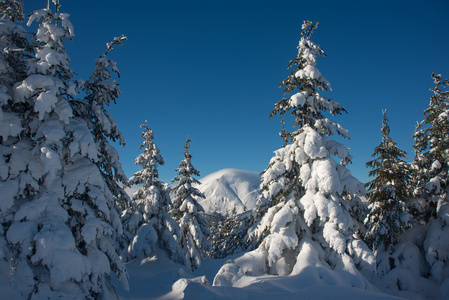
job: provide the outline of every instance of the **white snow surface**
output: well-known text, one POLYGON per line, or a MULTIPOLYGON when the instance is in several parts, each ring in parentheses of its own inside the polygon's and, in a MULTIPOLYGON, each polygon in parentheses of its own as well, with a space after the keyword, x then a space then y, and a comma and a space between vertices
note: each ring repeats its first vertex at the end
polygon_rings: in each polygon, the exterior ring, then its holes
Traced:
POLYGON ((124 291, 117 282, 113 283, 123 300, 178 299, 255 299, 259 300, 286 299, 322 299, 345 300, 349 299, 384 300, 401 299, 381 292, 374 289, 365 289, 354 287, 349 284, 345 283, 345 279, 335 278, 335 274, 326 270, 321 270, 305 259, 303 263, 306 267, 291 276, 274 276, 270 275, 252 276, 248 274, 242 274, 238 281, 233 284, 217 286, 213 285, 215 276, 220 268, 226 263, 247 258, 250 253, 244 254, 239 254, 223 259, 205 259, 198 270, 192 272, 184 266, 174 263, 162 252, 158 252, 155 256, 141 260, 135 260, 127 264, 128 271, 130 276, 130 291, 124 291))
POLYGON ((201 184, 195 186, 205 195, 205 199, 199 198, 197 200, 207 213, 211 213, 216 212, 225 215, 227 210, 231 211, 235 207, 238 213, 242 213, 244 210, 244 206, 248 210, 255 208, 257 198, 259 194, 258 189, 261 181, 259 173, 249 171, 229 168, 218 171, 208 175, 200 179, 201 184))

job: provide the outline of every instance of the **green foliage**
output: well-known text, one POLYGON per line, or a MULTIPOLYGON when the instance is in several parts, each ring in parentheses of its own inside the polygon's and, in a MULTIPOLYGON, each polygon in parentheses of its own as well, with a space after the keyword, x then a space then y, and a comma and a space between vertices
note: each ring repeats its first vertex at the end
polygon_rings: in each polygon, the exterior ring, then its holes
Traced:
MULTIPOLYGON (((315 77, 305 76, 298 76, 298 72, 306 70, 310 66, 314 67, 316 64, 316 59, 320 56, 326 56, 323 50, 317 45, 309 41, 314 29, 316 29, 319 23, 313 23, 309 21, 304 21, 302 25, 301 39, 298 46, 298 54, 296 58, 290 61, 288 68, 292 70, 288 78, 282 81, 278 87, 284 87, 283 94, 288 95, 296 89, 304 93, 305 97, 310 98, 320 97, 317 92, 322 91, 327 91, 331 89, 329 82, 320 76, 315 77)), ((332 115, 337 115, 347 111, 343 107, 337 103, 332 103, 332 105, 323 105, 323 103, 316 103, 322 101, 307 101, 301 105, 296 105, 292 104, 291 97, 285 98, 276 103, 273 110, 270 114, 270 119, 278 114, 282 115, 290 111, 290 115, 294 117, 294 121, 293 126, 297 126, 302 127, 307 124, 314 128, 316 127, 316 120, 325 118, 321 112, 329 110, 332 115)), ((283 125, 282 137, 284 138, 286 131, 283 125)))
POLYGON ((154 142, 154 137, 153 130, 149 127, 147 122, 139 126, 144 129, 141 136, 144 141, 142 143, 139 147, 139 151, 143 151, 135 160, 135 164, 140 166, 141 170, 135 173, 134 177, 135 177, 133 184, 137 184, 144 185, 148 187, 158 183, 159 174, 158 169, 158 165, 164 165, 164 161, 161 155, 159 150, 154 142))
POLYGON ((225 216, 221 216, 212 220, 211 227, 211 234, 209 237, 212 247, 209 256, 216 258, 223 258, 236 253, 247 250, 250 244, 246 240, 247 231, 249 226, 252 225, 253 219, 251 214, 238 214, 235 206, 230 213, 229 209, 228 209, 225 216))
POLYGON ((367 184, 370 207, 370 212, 366 220, 369 230, 366 237, 367 242, 375 251, 382 244, 387 247, 396 243, 399 235, 410 226, 405 202, 409 197, 408 185, 410 178, 410 173, 408 165, 404 160, 406 157, 406 152, 398 148, 396 143, 390 136, 390 129, 388 125, 388 120, 386 116, 386 110, 383 110, 382 135, 382 141, 374 150, 372 156, 374 159, 366 163, 366 167, 372 168, 368 175, 375 178, 367 184))
MULTIPOLYGON (((316 66, 317 59, 321 56, 326 56, 321 48, 310 40, 312 33, 318 26, 319 22, 304 21, 302 25, 301 38, 297 47, 298 51, 296 58, 290 61, 288 68, 292 70, 289 76, 278 85, 284 89, 283 94, 288 95, 276 103, 269 117, 271 118, 279 114, 281 118, 282 128, 280 135, 284 142, 283 149, 293 143, 297 135, 301 133, 304 126, 309 126, 321 135, 333 135, 336 129, 337 133, 345 137, 349 137, 346 130, 336 123, 329 120, 324 114, 327 110, 333 115, 338 115, 346 111, 343 106, 336 101, 319 95, 319 91, 327 91, 331 89, 330 84, 321 74, 316 66), (286 128, 283 115, 289 112, 294 119, 293 127, 300 127, 291 132, 286 128), (297 94, 291 93, 297 89, 297 94)), ((300 165, 293 160, 285 172, 279 173, 269 180, 264 180, 260 186, 260 192, 268 191, 272 185, 282 181, 283 187, 270 197, 269 203, 263 203, 259 205, 256 219, 260 218, 269 208, 283 201, 292 193, 296 193, 298 199, 304 194, 304 189, 301 184, 300 165)), ((267 168, 262 173, 263 179, 278 162, 278 158, 273 158, 267 168)), ((348 155, 341 161, 342 165, 348 164, 352 158, 348 155)), ((287 160, 295 155, 293 149, 290 155, 283 158, 287 160)))
POLYGON ((184 148, 184 160, 181 161, 178 168, 175 171, 179 173, 172 179, 171 183, 179 182, 172 188, 174 194, 173 205, 174 206, 171 212, 172 216, 178 221, 181 217, 182 213, 179 209, 181 205, 186 199, 190 199, 193 196, 204 198, 204 195, 196 188, 192 186, 195 184, 199 184, 199 181, 191 176, 200 176, 200 173, 191 163, 192 156, 189 152, 190 144, 191 140, 188 136, 184 148))
POLYGON ((407 164, 404 160, 406 157, 406 152, 398 148, 396 142, 389 136, 390 132, 386 115, 386 110, 383 110, 382 141, 374 150, 372 156, 374 159, 366 163, 366 167, 373 169, 369 172, 369 176, 376 177, 365 186, 372 191, 370 194, 370 200, 376 192, 376 190, 390 182, 394 182, 395 190, 396 195, 401 198, 407 198, 408 196, 407 186, 410 172, 407 164))
POLYGON ((24 18, 23 1, 19 0, 4 0, 0 1, 0 15, 2 19, 11 19, 12 22, 23 22, 24 18))

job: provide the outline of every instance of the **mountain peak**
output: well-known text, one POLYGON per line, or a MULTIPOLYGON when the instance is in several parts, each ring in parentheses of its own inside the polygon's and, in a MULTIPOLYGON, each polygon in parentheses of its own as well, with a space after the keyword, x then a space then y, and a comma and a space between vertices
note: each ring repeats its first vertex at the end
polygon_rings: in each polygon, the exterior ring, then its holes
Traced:
POLYGON ((195 186, 207 197, 204 199, 197 199, 201 206, 209 213, 215 212, 225 215, 227 211, 231 211, 235 207, 238 213, 243 213, 245 206, 247 210, 252 209, 256 206, 256 201, 259 194, 258 189, 260 182, 260 177, 259 173, 243 170, 229 168, 227 169, 223 169, 208 175, 198 180, 203 184, 195 186))

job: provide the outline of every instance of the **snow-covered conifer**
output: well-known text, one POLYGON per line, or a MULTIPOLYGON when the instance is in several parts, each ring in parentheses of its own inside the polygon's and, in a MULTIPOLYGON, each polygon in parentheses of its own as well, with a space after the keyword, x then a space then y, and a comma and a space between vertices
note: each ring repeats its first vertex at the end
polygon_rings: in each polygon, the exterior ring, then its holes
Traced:
POLYGON ((120 76, 116 63, 112 60, 107 58, 107 54, 117 45, 121 45, 126 38, 124 35, 114 38, 113 42, 107 44, 107 48, 105 53, 95 60, 95 65, 94 70, 88 81, 83 84, 82 87, 86 94, 82 104, 78 105, 75 114, 82 116, 86 121, 93 135, 98 151, 98 158, 95 162, 109 187, 110 190, 116 198, 116 202, 124 208, 128 206, 130 200, 123 188, 118 183, 124 184, 127 182, 127 178, 122 168, 117 151, 108 141, 118 142, 121 146, 126 144, 124 138, 112 116, 106 110, 106 106, 109 106, 111 102, 115 103, 120 93, 119 84, 112 78, 114 74, 120 76))
POLYGON ((202 214, 205 211, 194 197, 205 197, 198 189, 194 187, 194 184, 200 184, 200 182, 192 176, 199 176, 199 171, 195 169, 191 162, 192 156, 189 151, 191 139, 187 138, 184 150, 184 160, 179 164, 179 168, 175 170, 178 173, 172 181, 172 183, 177 182, 173 189, 173 207, 171 213, 174 218, 178 221, 181 233, 180 244, 183 250, 186 260, 186 264, 193 270, 199 267, 201 261, 205 258, 205 254, 209 251, 211 246, 207 238, 209 232, 206 220, 202 214))
MULTIPOLYGON (((233 253, 237 245, 243 246, 243 239, 241 238, 236 242, 237 234, 237 230, 240 226, 241 221, 238 219, 236 210, 235 205, 230 213, 229 209, 227 209, 225 216, 220 215, 220 218, 216 221, 210 223, 210 234, 208 238, 211 243, 211 251, 210 256, 217 258, 223 258, 233 253)), ((243 236, 247 233, 245 232, 243 236)))
POLYGON ((226 256, 223 251, 226 238, 225 238, 227 231, 225 224, 228 214, 228 210, 225 216, 224 216, 219 213, 214 213, 210 215, 206 215, 208 224, 210 228, 208 238, 211 244, 210 252, 207 255, 214 258, 222 258, 226 256))
MULTIPOLYGON (((2 194, 0 201, 0 270, 1 280, 10 280, 15 277, 18 257, 17 253, 18 247, 10 243, 5 234, 11 225, 14 213, 17 209, 14 199, 18 194, 26 194, 31 193, 39 186, 37 181, 27 186, 25 178, 30 174, 21 174, 21 170, 26 169, 30 146, 30 139, 24 131, 26 126, 23 121, 24 115, 34 108, 28 103, 16 102, 14 98, 15 86, 21 83, 27 76, 27 67, 30 43, 23 27, 16 23, 24 21, 22 1, 2 0, 0 4, 0 130, 0 189, 2 194), (19 186, 20 182, 24 183, 19 186)), ((29 282, 29 274, 24 270, 22 282, 29 282)))
MULTIPOLYGON (((449 282, 448 272, 449 268, 449 224, 448 176, 449 162, 448 158, 449 140, 449 93, 447 89, 449 85, 449 79, 442 80, 441 75, 431 74, 435 82, 434 94, 430 100, 430 106, 424 112, 425 120, 418 124, 414 137, 415 158, 413 163, 409 164, 410 176, 410 188, 405 191, 401 186, 402 193, 413 194, 406 203, 409 211, 413 218, 410 228, 399 236, 398 243, 386 251, 380 251, 376 252, 378 277, 376 281, 384 288, 390 290, 405 290, 416 294, 423 298, 445 299, 449 282)), ((397 228, 401 223, 402 219, 397 219, 397 228)), ((400 170, 391 173, 399 174, 400 170)), ((389 228, 392 232, 396 228, 389 228)))
POLYGON ((178 241, 180 236, 179 226, 175 220, 169 215, 168 210, 170 203, 170 188, 168 184, 159 181, 158 166, 165 164, 159 150, 154 142, 154 137, 152 129, 146 123, 139 126, 144 129, 142 133, 143 142, 139 149, 143 152, 136 158, 135 163, 141 167, 141 170, 135 173, 129 180, 129 184, 134 185, 140 185, 139 189, 133 196, 133 201, 135 209, 128 209, 128 213, 124 217, 125 221, 126 233, 130 235, 131 242, 123 257, 128 260, 147 257, 153 253, 156 248, 164 249, 168 251, 172 260, 180 263, 184 263, 184 255, 178 241))
MULTIPOLYGON (((264 206, 262 217, 255 225, 252 235, 264 237, 256 250, 247 254, 254 260, 251 268, 240 264, 234 269, 242 272, 263 273, 282 275, 298 274, 307 267, 325 266, 329 269, 340 269, 352 270, 350 276, 361 287, 366 287, 366 280, 357 274, 356 266, 372 270, 375 266, 374 256, 362 240, 356 236, 363 226, 355 216, 361 209, 361 202, 357 194, 364 193, 363 185, 351 175, 345 165, 352 161, 347 148, 329 137, 336 132, 345 137, 350 137, 345 129, 325 116, 325 112, 335 115, 345 112, 344 107, 336 101, 320 95, 320 91, 330 90, 330 84, 321 74, 316 66, 317 58, 324 55, 324 51, 310 40, 311 34, 318 25, 305 20, 302 27, 302 36, 299 42, 297 57, 291 61, 289 67, 294 67, 289 77, 281 83, 285 94, 289 94, 298 88, 297 92, 275 104, 271 117, 277 114, 283 115, 290 111, 294 119, 293 124, 297 128, 292 134, 283 129, 282 135, 287 144, 276 152, 262 176, 260 203, 264 206), (334 161, 333 156, 341 158, 341 163, 334 161)), ((223 278, 217 275, 213 284, 219 284, 223 278)), ((225 265, 223 269, 233 269, 225 265)))
POLYGON ((215 243, 219 243, 218 251, 215 252, 221 256, 216 258, 222 258, 237 253, 248 250, 248 245, 246 242, 246 237, 250 226, 253 222, 253 217, 250 211, 245 211, 238 215, 235 206, 232 211, 225 216, 222 227, 223 232, 221 240, 215 241, 215 243))
POLYGON ((430 106, 424 112, 425 120, 418 125, 414 135, 415 141, 414 145, 415 151, 415 159, 414 164, 417 168, 415 179, 416 185, 415 190, 415 194, 426 201, 414 207, 415 213, 422 223, 428 223, 437 217, 440 209, 447 200, 449 181, 449 122, 448 118, 449 112, 449 79, 442 79, 441 74, 437 75, 433 73, 432 77, 435 83, 435 88, 431 89, 434 94, 430 100, 430 106))
POLYGON ((388 125, 388 120, 386 116, 386 110, 383 110, 382 133, 382 142, 374 149, 373 160, 367 162, 366 166, 372 169, 368 174, 375 178, 367 184, 370 207, 370 211, 366 219, 366 225, 370 228, 366 236, 366 240, 373 250, 381 248, 388 251, 398 242, 399 235, 403 233, 406 229, 410 227, 410 216, 408 212, 406 201, 409 197, 408 192, 408 186, 410 173, 408 170, 408 164, 404 161, 406 153, 398 148, 396 143, 390 136, 390 129, 388 125))
POLYGON ((425 119, 418 127, 414 135, 415 141, 414 146, 416 153, 414 164, 416 171, 414 179, 416 200, 411 208, 418 222, 425 226, 426 232, 424 241, 418 245, 424 254, 427 263, 428 273, 422 273, 421 275, 432 279, 440 285, 445 281, 449 285, 449 280, 447 270, 449 270, 449 244, 448 240, 449 232, 449 119, 449 79, 442 79, 442 76, 432 73, 436 88, 430 89, 434 93, 430 100, 430 106, 424 111, 425 119))
MULTIPOLYGON (((73 37, 73 27, 66 14, 58 12, 59 2, 55 0, 56 14, 48 8, 36 11, 31 15, 28 23, 40 22, 35 38, 35 56, 28 62, 27 77, 14 85, 14 92, 6 105, 20 107, 20 130, 2 138, 1 184, 2 196, 1 207, 3 232, 10 254, 8 267, 11 285, 18 298, 105 298, 113 299, 116 295, 109 278, 111 269, 124 287, 128 288, 128 277, 126 269, 115 250, 115 238, 122 233, 119 211, 116 206, 114 196, 95 163, 99 153, 91 131, 85 119, 74 114, 76 107, 77 83, 73 81, 73 72, 63 42, 73 37)), ((5 274, 5 269, 2 261, 0 273, 5 274)))

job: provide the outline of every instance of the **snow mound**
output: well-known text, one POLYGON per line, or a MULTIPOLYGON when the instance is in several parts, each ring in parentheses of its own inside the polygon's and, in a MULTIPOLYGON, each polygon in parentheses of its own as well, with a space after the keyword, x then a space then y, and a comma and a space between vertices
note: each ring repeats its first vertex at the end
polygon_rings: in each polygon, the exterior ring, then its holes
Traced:
POLYGON ((220 213, 225 216, 227 210, 231 211, 235 207, 238 213, 244 212, 245 205, 247 210, 255 208, 257 198, 259 194, 258 189, 260 182, 260 175, 254 172, 236 169, 224 169, 211 174, 210 174, 199 180, 202 184, 195 186, 207 197, 204 199, 197 199, 197 200, 207 213, 220 213))
MULTIPOLYGON (((396 300, 403 299, 385 294, 380 291, 363 289, 346 284, 337 278, 335 282, 330 282, 326 272, 321 274, 323 278, 319 280, 320 271, 307 268, 298 274, 292 276, 254 275, 243 274, 238 284, 220 286, 212 285, 215 274, 228 261, 241 260, 240 257, 251 258, 246 262, 251 263, 251 259, 257 259, 254 254, 246 255, 239 254, 223 259, 206 259, 197 271, 192 272, 184 266, 172 262, 164 252, 160 251, 153 257, 142 260, 137 259, 127 264, 130 277, 130 290, 127 291, 120 287, 118 281, 114 278, 114 285, 122 300, 165 300, 214 299, 218 300, 233 299, 256 299, 261 300, 284 299, 325 299, 342 300, 353 299, 376 300, 396 300)), ((246 269, 250 266, 242 266, 246 269)))

